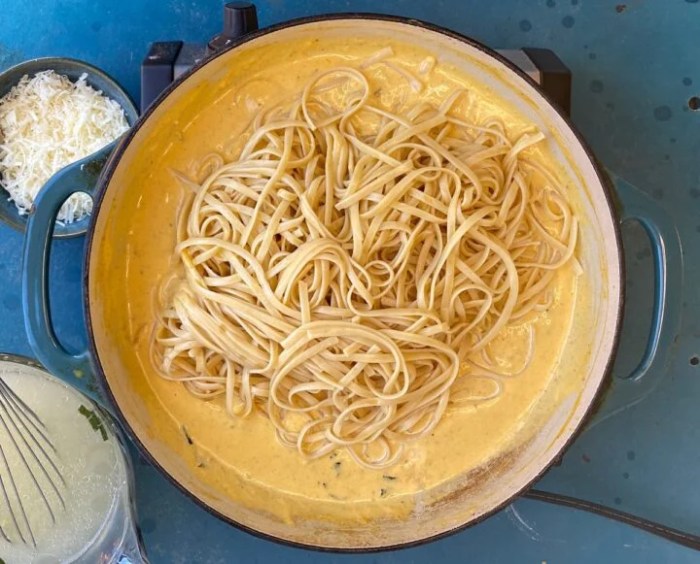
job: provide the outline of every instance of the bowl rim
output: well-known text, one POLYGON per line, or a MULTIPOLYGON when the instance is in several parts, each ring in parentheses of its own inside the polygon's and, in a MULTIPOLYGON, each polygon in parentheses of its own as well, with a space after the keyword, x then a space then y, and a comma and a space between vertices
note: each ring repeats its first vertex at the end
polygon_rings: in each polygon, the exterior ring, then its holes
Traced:
POLYGON ((94 337, 90 301, 90 259, 93 249, 97 244, 94 227, 115 170, 124 152, 136 134, 165 99, 192 75, 211 62, 244 44, 263 36, 292 27, 340 20, 389 22, 415 27, 457 40, 487 55, 526 82, 542 96, 549 107, 569 129, 589 161, 602 190, 603 200, 613 221, 614 246, 618 260, 620 283, 626 278, 619 214, 614 204, 612 185, 588 144, 568 116, 540 87, 534 80, 512 62, 485 44, 464 34, 419 19, 396 15, 368 12, 347 12, 322 14, 291 19, 257 30, 237 39, 223 49, 203 59, 168 85, 148 108, 144 109, 136 124, 127 132, 116 150, 112 152, 100 178, 91 218, 83 260, 83 302, 90 357, 98 385, 110 403, 128 435, 148 462, 152 465, 178 490, 209 513, 222 521, 256 537, 290 547, 330 553, 360 554, 385 552, 419 546, 448 537, 484 521, 503 509, 530 489, 565 453, 584 428, 597 406, 611 374, 619 344, 625 300, 625 285, 619 284, 617 308, 609 357, 605 361, 602 375, 580 420, 560 447, 533 478, 502 502, 478 516, 446 530, 427 537, 389 545, 362 547, 323 546, 281 538, 241 523, 217 510, 182 484, 150 453, 127 420, 110 387, 101 363, 94 337))
MULTIPOLYGON (((110 92, 100 89, 105 96, 114 99, 114 92, 119 93, 126 105, 118 102, 124 111, 125 116, 130 129, 135 125, 139 117, 139 112, 134 102, 128 93, 109 73, 90 63, 76 58, 56 56, 34 57, 20 62, 0 71, 0 81, 12 74, 33 74, 47 70, 54 70, 57 65, 69 65, 88 74, 88 85, 91 74, 99 76, 110 88, 110 92)), ((74 229, 67 228, 65 232, 56 233, 54 228, 52 239, 69 239, 81 236, 88 231, 92 216, 92 212, 84 217, 68 226, 81 224, 78 228, 74 229)), ((10 215, 0 212, 0 220, 18 232, 24 234, 26 230, 27 221, 31 211, 21 215, 18 210, 10 215)), ((107 144, 116 147, 123 135, 107 144)), ((0 196, 6 199, 7 191, 0 186, 0 196)), ((10 88, 14 87, 17 83, 16 81, 10 88)), ((72 166, 70 162, 67 166, 72 166)))

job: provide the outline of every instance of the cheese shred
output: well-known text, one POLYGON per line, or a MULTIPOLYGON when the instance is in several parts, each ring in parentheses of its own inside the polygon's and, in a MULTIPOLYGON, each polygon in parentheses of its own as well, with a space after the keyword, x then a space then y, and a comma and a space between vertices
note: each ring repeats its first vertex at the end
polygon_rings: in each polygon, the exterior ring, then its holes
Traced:
MULTIPOLYGON (((123 108, 117 103, 86 83, 87 74, 83 74, 75 83, 49 69, 30 77, 25 75, 0 102, 0 186, 6 190, 22 216, 28 213, 39 190, 58 170, 95 152, 118 137, 129 128, 123 108)), ((74 193, 64 204, 57 217, 59 222, 70 223, 86 216, 92 209, 92 200, 86 193, 74 193)))

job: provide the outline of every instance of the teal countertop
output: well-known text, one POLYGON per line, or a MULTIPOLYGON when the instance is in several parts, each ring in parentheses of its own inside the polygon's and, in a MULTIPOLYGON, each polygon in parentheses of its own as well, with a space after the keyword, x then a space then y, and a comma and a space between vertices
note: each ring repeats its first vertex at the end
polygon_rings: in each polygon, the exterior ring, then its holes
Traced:
MULTIPOLYGON (((653 375, 658 384, 642 401, 619 412, 580 437, 565 456, 562 465, 551 470, 537 487, 581 497, 700 534, 700 489, 697 484, 700 461, 700 367, 689 362, 700 351, 700 294, 696 285, 700 268, 700 111, 691 111, 687 100, 700 94, 700 3, 696 0, 639 0, 615 1, 569 0, 433 1, 401 0, 393 2, 347 1, 257 1, 261 26, 311 14, 344 11, 377 11, 419 18, 470 35, 495 48, 541 47, 553 49, 574 73, 572 118, 604 165, 634 183, 674 217, 685 250, 684 293, 672 296, 668 306, 682 311, 682 325, 668 364, 653 375)), ((148 553, 153 563, 284 562, 530 562, 700 562, 700 554, 596 515, 522 499, 483 523, 445 539, 403 551, 366 555, 334 555, 291 548, 253 537, 215 519, 184 496, 136 455, 138 511, 148 553)), ((0 31, 0 69, 35 56, 61 55, 83 59, 108 71, 138 100, 140 63, 151 41, 175 39, 202 43, 219 30, 222 2, 215 0, 108 1, 104 0, 2 0, 0 31)), ((628 371, 642 350, 651 308, 650 250, 638 229, 625 229, 629 298, 616 376, 628 371)), ((83 347, 86 340, 81 311, 81 267, 83 239, 55 242, 52 264, 51 292, 58 333, 68 347, 83 347)), ((25 335, 21 313, 20 270, 22 236, 0 225, 0 351, 33 356, 25 335)))

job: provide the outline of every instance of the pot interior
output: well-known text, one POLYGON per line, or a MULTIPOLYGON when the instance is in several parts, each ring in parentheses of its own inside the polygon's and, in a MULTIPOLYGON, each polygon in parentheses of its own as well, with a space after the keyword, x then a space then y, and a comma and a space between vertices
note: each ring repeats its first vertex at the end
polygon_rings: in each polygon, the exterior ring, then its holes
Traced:
MULTIPOLYGON (((567 124, 530 83, 481 48, 457 38, 409 22, 351 17, 299 23, 262 34, 211 60, 176 86, 135 128, 110 165, 91 236, 87 283, 89 315, 97 362, 124 421, 147 452, 170 478, 221 517, 279 539, 324 548, 353 549, 390 547, 433 537, 481 518, 504 504, 539 476, 565 446, 582 421, 604 377, 614 349, 620 306, 620 255, 616 226, 605 191, 586 151, 567 124), (546 383, 516 422, 504 419, 508 403, 492 408, 493 427, 474 427, 475 441, 450 445, 451 455, 442 464, 464 469, 412 493, 372 502, 355 498, 352 488, 324 502, 312 503, 291 486, 311 475, 314 465, 304 466, 292 451, 276 450, 271 464, 280 466, 274 488, 257 474, 221 461, 219 453, 226 451, 230 460, 255 469, 255 455, 261 440, 276 441, 264 418, 232 421, 217 402, 197 401, 181 385, 158 378, 147 354, 156 304, 154 293, 172 263, 176 218, 183 196, 174 171, 191 176, 212 149, 225 156, 248 123, 230 118, 250 98, 271 101, 303 74, 310 74, 328 58, 351 65, 388 43, 407 60, 434 56, 439 68, 453 69, 488 107, 498 109, 503 120, 517 128, 533 124, 547 134, 545 154, 563 181, 580 223, 578 259, 584 273, 576 279, 572 314, 564 335, 548 335, 545 323, 541 332, 558 354, 546 383), (482 456, 475 464, 462 463, 477 446, 482 456), (269 69, 267 79, 256 79, 258 69, 269 69)), ((449 423, 439 423, 436 440, 450 440, 449 423)), ((521 393, 532 393, 533 388, 523 387, 521 393)))

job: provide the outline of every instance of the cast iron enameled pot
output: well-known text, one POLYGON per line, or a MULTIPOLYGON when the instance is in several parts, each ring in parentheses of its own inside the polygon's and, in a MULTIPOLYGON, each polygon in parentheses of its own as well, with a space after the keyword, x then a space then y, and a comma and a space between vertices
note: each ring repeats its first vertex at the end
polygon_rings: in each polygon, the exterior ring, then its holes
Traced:
MULTIPOLYGON (((314 548, 350 551, 394 548, 438 538, 484 519, 526 490, 564 451, 588 417, 612 365, 621 325, 624 281, 623 260, 619 226, 624 219, 635 218, 643 225, 652 243, 656 279, 653 318, 648 343, 642 359, 623 384, 637 387, 640 399, 656 382, 646 375, 650 367, 663 363, 677 323, 674 311, 665 307, 666 299, 679 291, 681 252, 673 222, 644 195, 619 178, 611 178, 624 205, 618 214, 604 175, 566 117, 553 106, 526 75, 490 49, 461 35, 419 21, 371 14, 350 15, 344 14, 297 20, 255 32, 203 62, 173 83, 137 122, 110 157, 92 194, 95 201, 84 262, 84 302, 90 349, 74 354, 65 350, 53 332, 48 305, 47 270, 51 228, 60 205, 73 192, 69 185, 41 192, 29 221, 24 253, 23 304, 29 340, 38 358, 49 370, 75 382, 77 386, 98 397, 97 385, 108 404, 147 458, 186 493, 218 517, 248 531, 282 541, 314 548), (237 58, 251 49, 295 37, 324 37, 365 34, 375 37, 389 37, 420 45, 461 66, 551 135, 551 148, 560 166, 567 170, 581 199, 581 263, 589 274, 593 301, 583 317, 590 320, 577 337, 589 341, 591 353, 568 366, 563 364, 552 387, 576 381, 575 392, 565 396, 528 431, 520 445, 487 471, 472 478, 467 488, 463 484, 408 519, 371 526, 344 527, 341 532, 331 523, 287 524, 224 500, 191 474, 175 452, 166 451, 153 435, 145 415, 133 406, 127 375, 121 372, 100 312, 101 289, 96 283, 103 244, 120 236, 110 231, 109 215, 118 213, 125 192, 142 190, 142 185, 129 185, 129 168, 143 156, 144 141, 166 123, 178 123, 174 104, 191 96, 194 89, 235 66, 237 58)), ((602 417, 618 408, 613 399, 602 406, 602 417)), ((199 88, 196 94, 206 97, 206 89, 199 88)))

